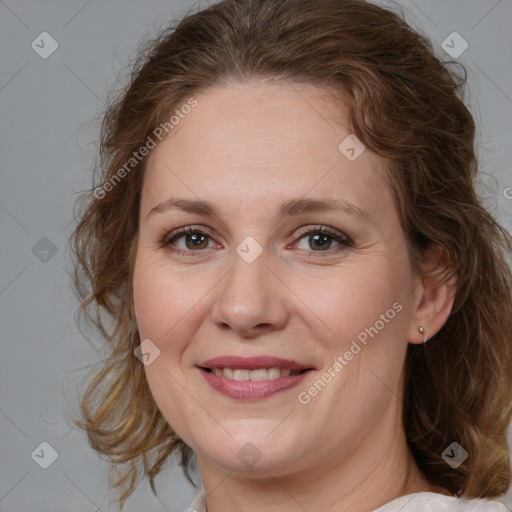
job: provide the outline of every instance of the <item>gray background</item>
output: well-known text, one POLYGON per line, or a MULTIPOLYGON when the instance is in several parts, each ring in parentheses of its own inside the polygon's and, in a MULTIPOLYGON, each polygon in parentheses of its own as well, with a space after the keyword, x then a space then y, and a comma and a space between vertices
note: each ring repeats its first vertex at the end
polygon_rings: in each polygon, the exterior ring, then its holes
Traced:
MULTIPOLYGON (((1 238, 0 303, 1 318, 0 399, 0 511, 113 511, 118 509, 107 486, 108 465, 90 449, 83 433, 72 429, 66 415, 75 411, 76 388, 87 375, 88 366, 103 358, 99 337, 86 341, 73 323, 76 301, 71 290, 67 272, 70 268, 66 242, 73 228, 72 206, 78 192, 91 186, 91 172, 97 148, 99 117, 109 88, 116 82, 119 71, 125 69, 141 38, 192 7, 192 3, 175 0, 149 0, 141 3, 133 0, 47 0, 38 2, 25 0, 0 0, 0 147, 1 163, 0 215, 1 238), (45 440, 58 452, 58 457, 48 469, 41 469, 30 455, 45 440), (58 42, 57 51, 43 60, 30 45, 45 30, 58 42)), ((512 208, 511 138, 512 100, 512 78, 510 66, 512 50, 512 0, 407 0, 402 3, 408 20, 418 29, 428 34, 442 56, 442 42, 454 31, 460 32, 470 47, 457 59, 466 65, 469 75, 469 98, 479 126, 478 141, 483 178, 491 188, 484 191, 488 207, 509 230, 512 208)), ((126 504, 126 511, 182 511, 197 493, 174 466, 163 472, 157 479, 158 499, 144 482, 126 504)))

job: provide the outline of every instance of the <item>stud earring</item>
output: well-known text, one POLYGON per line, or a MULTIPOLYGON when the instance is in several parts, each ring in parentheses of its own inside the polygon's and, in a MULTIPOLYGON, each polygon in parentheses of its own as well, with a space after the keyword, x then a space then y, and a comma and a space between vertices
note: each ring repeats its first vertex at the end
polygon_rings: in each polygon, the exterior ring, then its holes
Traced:
POLYGON ((427 341, 427 340, 424 327, 420 325, 418 329, 419 332, 424 335, 424 339, 423 343, 425 344, 427 341))

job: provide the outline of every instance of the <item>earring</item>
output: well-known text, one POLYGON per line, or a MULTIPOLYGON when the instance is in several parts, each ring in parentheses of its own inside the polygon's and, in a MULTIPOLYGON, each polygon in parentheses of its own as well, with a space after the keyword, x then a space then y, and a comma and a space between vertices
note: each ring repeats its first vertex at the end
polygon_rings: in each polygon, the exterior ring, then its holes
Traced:
POLYGON ((423 343, 425 344, 427 341, 427 340, 424 327, 420 325, 418 329, 419 332, 424 335, 424 339, 423 343))

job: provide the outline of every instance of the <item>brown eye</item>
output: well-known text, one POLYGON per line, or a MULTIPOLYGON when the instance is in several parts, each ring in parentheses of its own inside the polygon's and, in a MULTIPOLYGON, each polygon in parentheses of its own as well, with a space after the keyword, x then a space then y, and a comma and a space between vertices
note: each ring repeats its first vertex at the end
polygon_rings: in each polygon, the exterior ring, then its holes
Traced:
POLYGON ((350 247, 353 245, 350 238, 340 232, 335 231, 323 226, 320 227, 303 231, 299 242, 305 239, 306 243, 306 247, 298 247, 302 249, 315 252, 322 252, 332 249, 336 250, 345 247, 350 247), (333 249, 333 243, 334 241, 337 245, 333 249))
MULTIPOLYGON (((185 243, 186 247, 191 250, 198 249, 202 249, 207 247, 208 243, 208 236, 198 233, 193 234, 188 234, 184 235, 185 243), (206 244, 204 243, 206 239, 206 244)), ((176 239, 182 238, 181 236, 176 239)))
POLYGON ((200 250, 209 248, 209 243, 212 239, 211 234, 197 228, 187 227, 175 231, 165 236, 163 240, 161 240, 160 247, 182 253, 187 252, 199 252, 200 250))
POLYGON ((327 235, 322 233, 318 233, 313 235, 309 235, 308 241, 310 248, 318 248, 321 250, 326 250, 330 249, 333 238, 329 235, 327 235))

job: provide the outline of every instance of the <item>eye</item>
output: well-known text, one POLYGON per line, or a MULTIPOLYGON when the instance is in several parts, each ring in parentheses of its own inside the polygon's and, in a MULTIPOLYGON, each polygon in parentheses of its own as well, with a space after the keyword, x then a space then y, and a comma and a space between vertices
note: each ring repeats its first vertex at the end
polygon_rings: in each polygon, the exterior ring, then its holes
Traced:
MULTIPOLYGON (((220 246, 213 242, 214 233, 205 228, 200 228, 191 226, 187 226, 173 231, 160 238, 159 247, 173 252, 178 254, 187 255, 194 253, 198 256, 204 249, 209 249, 220 246)), ((326 226, 318 226, 301 229, 298 234, 299 240, 295 244, 300 250, 304 250, 310 252, 336 252, 348 247, 353 247, 353 242, 349 237, 338 231, 326 226), (300 247, 300 244, 306 245, 306 247, 300 247), (333 249, 333 242, 337 244, 333 249)))
POLYGON ((353 243, 349 237, 338 231, 325 226, 318 226, 314 228, 307 228, 299 232, 300 239, 297 245, 299 245, 304 240, 306 247, 299 247, 300 249, 309 251, 318 252, 330 251, 332 249, 333 241, 339 245, 333 249, 336 251, 348 247, 352 247, 353 243))
POLYGON ((188 226, 174 231, 165 236, 160 242, 160 247, 168 249, 180 253, 200 252, 201 250, 211 248, 209 244, 212 239, 213 234, 209 231, 204 229, 195 228, 191 226, 188 226))

